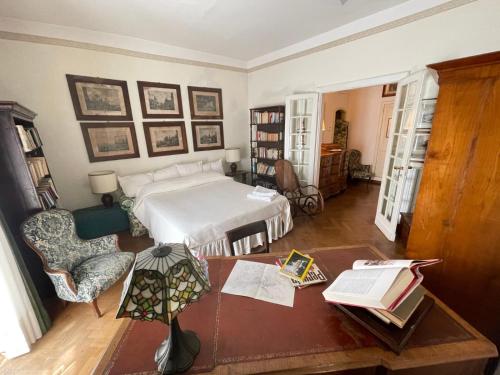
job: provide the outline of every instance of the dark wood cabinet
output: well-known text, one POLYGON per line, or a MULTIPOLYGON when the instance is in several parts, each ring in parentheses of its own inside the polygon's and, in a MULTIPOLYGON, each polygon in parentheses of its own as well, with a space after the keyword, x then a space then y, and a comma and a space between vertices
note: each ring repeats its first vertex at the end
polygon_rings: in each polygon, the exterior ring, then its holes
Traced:
POLYGON ((336 151, 330 151, 322 150, 320 165, 319 187, 324 199, 326 199, 345 190, 347 186, 347 170, 345 167, 346 150, 336 151))
POLYGON ((425 270, 424 284, 458 313, 500 346, 500 131, 500 52, 429 65, 438 72, 440 89, 422 179, 414 213, 407 248, 407 257, 415 259, 430 258, 443 258, 443 263, 425 270))
POLYGON ((31 158, 43 157, 43 151, 41 146, 25 153, 16 125, 21 125, 26 129, 34 127, 33 121, 36 115, 34 112, 14 102, 0 101, 0 209, 3 219, 12 235, 21 253, 23 259, 39 294, 43 299, 55 295, 53 286, 43 269, 40 259, 23 241, 20 231, 20 225, 28 216, 43 209, 39 193, 31 175, 27 160, 31 158))

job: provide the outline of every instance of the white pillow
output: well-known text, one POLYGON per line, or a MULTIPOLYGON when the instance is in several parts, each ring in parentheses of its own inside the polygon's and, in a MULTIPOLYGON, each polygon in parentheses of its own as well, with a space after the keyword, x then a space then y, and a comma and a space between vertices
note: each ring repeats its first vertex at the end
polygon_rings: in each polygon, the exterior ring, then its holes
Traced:
POLYGON ((204 162, 202 166, 203 172, 208 172, 213 171, 221 174, 225 174, 223 167, 222 159, 217 159, 219 160, 204 162))
POLYGON ((153 174, 149 172, 145 173, 123 176, 118 176, 118 180, 122 189, 126 196, 131 197, 135 197, 139 191, 142 187, 153 182, 153 174))
POLYGON ((202 161, 198 161, 196 162, 187 163, 181 164, 176 164, 177 169, 178 173, 182 176, 186 176, 191 175, 197 173, 201 173, 202 171, 202 161))
POLYGON ((171 178, 175 178, 180 176, 180 175, 177 169, 176 165, 173 165, 168 167, 154 171, 153 174, 153 179, 155 182, 165 180, 171 178))

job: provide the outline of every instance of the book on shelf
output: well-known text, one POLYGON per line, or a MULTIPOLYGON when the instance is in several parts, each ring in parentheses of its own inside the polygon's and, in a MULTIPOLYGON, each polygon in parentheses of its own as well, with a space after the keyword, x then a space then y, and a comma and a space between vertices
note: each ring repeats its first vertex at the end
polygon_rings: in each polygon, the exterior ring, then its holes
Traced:
POLYGON ((270 124, 279 123, 283 122, 284 118, 284 113, 279 111, 272 111, 274 112, 266 111, 252 111, 252 123, 255 124, 270 124))
POLYGON ((253 151, 253 156, 259 158, 263 158, 271 160, 275 160, 282 159, 283 157, 283 150, 275 148, 258 147, 254 147, 252 151, 253 151))
POLYGON ((423 301, 425 294, 425 290, 422 286, 418 286, 413 292, 409 294, 407 298, 392 312, 386 310, 369 308, 366 309, 376 316, 381 320, 387 324, 393 324, 400 328, 403 328, 419 305, 423 301))
POLYGON ((275 174, 275 167, 267 164, 266 163, 258 162, 256 165, 256 169, 255 173, 261 175, 274 176, 275 174))
MULTIPOLYGON (((312 285, 326 282, 328 280, 324 274, 314 262, 313 262, 310 267, 306 276, 303 281, 299 281, 290 277, 290 281, 295 288, 302 289, 312 285)), ((286 261, 287 257, 281 257, 276 259, 276 264, 281 268, 286 261)))
POLYGON ((56 190, 52 180, 50 177, 45 177, 39 182, 39 186, 37 188, 37 193, 41 204, 44 209, 49 209, 55 206, 56 202, 59 198, 59 196, 56 190))
POLYGON ((298 281, 302 283, 306 277, 310 268, 313 263, 314 259, 307 255, 303 254, 298 251, 294 249, 290 253, 286 259, 281 266, 279 272, 283 275, 290 278, 298 281))
POLYGON ((27 157, 26 160, 28 168, 34 184, 37 188, 39 185, 39 181, 43 178, 49 174, 48 166, 44 157, 27 157))
POLYGON ((440 262, 439 258, 430 260, 358 260, 353 263, 352 269, 342 272, 337 278, 323 293, 325 300, 331 303, 342 304, 393 311, 422 283, 423 277, 419 269, 440 262))
POLYGON ((256 138, 254 138, 258 141, 267 142, 278 142, 283 140, 283 132, 274 132, 256 131, 256 138))
POLYGON ((30 128, 26 129, 21 125, 16 125, 16 127, 24 152, 29 152, 41 146, 42 144, 41 140, 36 129, 37 128, 30 128))

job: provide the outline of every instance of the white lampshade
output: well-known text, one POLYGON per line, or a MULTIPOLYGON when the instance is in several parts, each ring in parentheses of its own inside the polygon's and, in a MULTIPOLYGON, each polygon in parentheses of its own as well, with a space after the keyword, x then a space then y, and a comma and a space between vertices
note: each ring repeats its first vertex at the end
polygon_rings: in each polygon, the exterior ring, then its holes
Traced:
POLYGON ((239 162, 241 160, 240 157, 240 149, 238 148, 227 148, 229 149, 225 149, 225 155, 226 161, 231 163, 235 162, 239 162))
POLYGON ((91 188, 91 191, 96 194, 103 194, 112 192, 117 190, 117 180, 116 175, 114 171, 95 171, 97 172, 92 172, 88 174, 91 188))

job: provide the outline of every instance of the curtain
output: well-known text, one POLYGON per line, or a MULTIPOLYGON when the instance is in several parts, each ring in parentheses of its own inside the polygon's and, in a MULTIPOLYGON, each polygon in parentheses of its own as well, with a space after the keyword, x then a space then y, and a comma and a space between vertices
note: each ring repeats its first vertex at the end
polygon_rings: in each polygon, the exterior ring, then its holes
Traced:
POLYGON ((0 310, 0 351, 9 359, 29 352, 31 346, 50 326, 50 320, 33 285, 30 277, 20 256, 19 251, 8 230, 4 224, 3 215, 0 215, 0 299, 2 306, 0 310))

